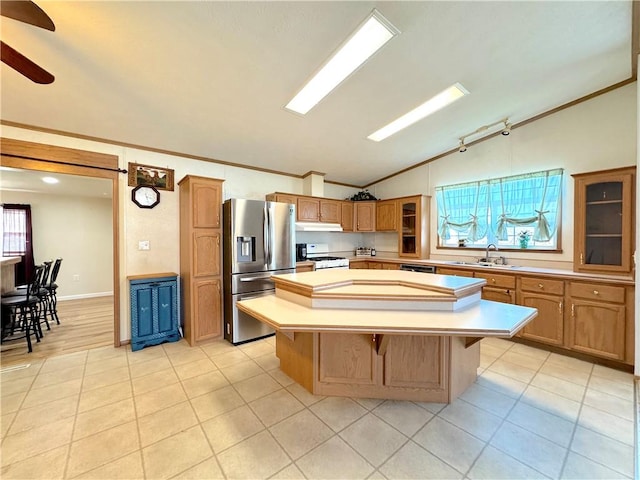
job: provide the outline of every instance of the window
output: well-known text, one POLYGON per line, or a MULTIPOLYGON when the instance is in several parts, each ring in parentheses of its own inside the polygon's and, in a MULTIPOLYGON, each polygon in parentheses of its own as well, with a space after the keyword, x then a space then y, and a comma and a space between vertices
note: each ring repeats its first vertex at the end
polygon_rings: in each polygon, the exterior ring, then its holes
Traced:
POLYGON ((554 250, 560 245, 557 224, 561 212, 562 168, 521 175, 440 187, 436 187, 436 198, 438 211, 438 246, 451 246, 484 247, 492 242, 502 248, 528 248, 554 250), (526 246, 520 244, 523 238, 529 241, 526 246))
POLYGON ((24 209, 17 209, 2 207, 2 244, 3 256, 21 256, 26 254, 27 246, 27 211, 24 209))

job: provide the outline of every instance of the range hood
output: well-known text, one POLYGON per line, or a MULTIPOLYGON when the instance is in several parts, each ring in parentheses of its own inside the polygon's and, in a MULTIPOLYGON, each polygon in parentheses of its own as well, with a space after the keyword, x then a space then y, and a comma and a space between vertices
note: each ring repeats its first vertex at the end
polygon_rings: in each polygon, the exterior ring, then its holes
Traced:
POLYGON ((340 224, 336 223, 330 223, 308 222, 296 222, 295 227, 296 231, 304 231, 327 232, 342 232, 343 230, 340 224))

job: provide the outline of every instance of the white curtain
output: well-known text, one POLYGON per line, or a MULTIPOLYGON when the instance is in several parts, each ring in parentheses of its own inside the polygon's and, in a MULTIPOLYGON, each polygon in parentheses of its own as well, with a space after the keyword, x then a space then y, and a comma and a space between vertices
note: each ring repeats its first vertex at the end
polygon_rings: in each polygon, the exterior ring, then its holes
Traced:
POLYGON ((2 234, 3 256, 21 256, 26 254, 26 214, 25 210, 21 210, 6 208, 2 208, 3 229, 2 234))
POLYGON ((487 182, 476 182, 436 188, 436 192, 439 221, 438 234, 443 239, 450 239, 449 229, 453 230, 466 237, 470 242, 474 242, 486 236, 489 200, 489 186, 487 182))

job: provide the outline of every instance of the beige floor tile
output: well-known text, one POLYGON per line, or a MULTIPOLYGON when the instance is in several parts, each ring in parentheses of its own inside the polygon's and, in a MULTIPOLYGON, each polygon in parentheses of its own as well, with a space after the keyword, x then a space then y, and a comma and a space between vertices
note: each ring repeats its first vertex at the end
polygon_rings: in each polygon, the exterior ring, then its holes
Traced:
POLYGON ((484 447, 486 443, 473 436, 448 422, 437 417, 434 418, 413 437, 414 441, 440 459, 461 472, 467 472, 484 447))
POLYGON ((336 432, 340 431, 367 413, 365 409, 349 398, 337 397, 328 397, 323 400, 309 407, 311 411, 336 432))
POLYGON ((361 456, 343 440, 336 436, 330 439, 296 461, 297 467, 309 478, 336 478, 363 479, 368 477, 375 469, 361 456), (333 460, 329 462, 325 460, 329 458, 333 460))
POLYGON ((242 406, 232 411, 209 420, 203 423, 202 427, 208 438, 210 444, 216 454, 256 434, 265 428, 256 415, 251 410, 248 406, 242 406))
POLYGON ((218 370, 213 361, 209 359, 205 354, 204 358, 193 362, 174 366, 176 373, 181 380, 184 380, 218 370))
POLYGON ((146 476, 153 479, 169 478, 190 468, 211 457, 212 453, 211 449, 201 428, 197 425, 187 430, 149 446, 143 449, 143 457, 146 476))
POLYGON ((634 456, 633 447, 630 446, 593 431, 578 426, 575 431, 574 438, 571 445, 571 450, 591 460, 629 477, 633 477, 634 471, 634 456))
POLYGON ((589 371, 577 370, 566 366, 560 363, 553 363, 548 360, 540 369, 539 373, 545 374, 551 376, 573 383, 584 386, 588 384, 589 379, 591 375, 589 371))
POLYGON ((22 408, 26 408, 49 403, 55 400, 61 399, 66 397, 75 396, 80 393, 82 381, 82 378, 72 380, 41 388, 33 388, 29 391, 22 404, 22 408))
POLYGON ((519 398, 526 388, 527 387, 527 383, 496 373, 490 370, 486 370, 477 378, 476 383, 483 386, 513 398, 519 398))
POLYGON ((491 440, 491 445, 518 459, 523 463, 552 478, 557 478, 560 473, 566 453, 566 449, 537 435, 508 422, 504 422, 491 440))
POLYGON ((67 472, 67 477, 74 477, 104 465, 133 452, 139 449, 140 445, 136 423, 137 422, 133 421, 76 441, 72 443, 68 461, 67 472))
POLYGON ((374 415, 369 413, 342 431, 339 435, 347 444, 355 450, 371 464, 375 467, 379 467, 383 463, 403 445, 409 438, 390 426, 374 415))
POLYGON ((266 371, 270 371, 275 369, 279 369, 280 365, 280 361, 278 357, 273 353, 253 358, 253 360, 262 368, 266 371))
POLYGON ((5 396, 13 395, 19 393, 26 393, 31 387, 34 381, 35 377, 27 377, 25 378, 18 378, 14 380, 9 380, 3 381, 0 385, 0 396, 4 397, 5 396))
POLYGON ((10 395, 2 396, 0 399, 0 411, 4 414, 15 412, 20 408, 27 394, 26 390, 25 392, 22 392, 10 395))
POLYGON ((133 398, 128 398, 123 400, 101 407, 78 414, 74 429, 73 440, 75 441, 86 437, 109 429, 136 420, 133 398))
POLYGON ((481 343, 481 348, 484 348, 486 346, 490 346, 502 351, 503 353, 513 347, 515 344, 509 340, 504 339, 495 337, 485 337, 481 343))
POLYGON ((176 350, 166 349, 165 347, 165 351, 171 363, 174 367, 177 366, 191 363, 196 362, 200 360, 209 360, 208 356, 199 348, 181 348, 176 350))
POLYGON ((327 397, 319 395, 315 395, 311 393, 299 384, 297 383, 293 383, 285 388, 298 399, 302 403, 307 407, 316 403, 322 400, 327 397))
POLYGON ((601 377, 595 376, 591 376, 588 387, 591 389, 597 390, 608 394, 616 396, 629 401, 633 401, 633 383, 622 382, 601 377))
POLYGON ((145 478, 142 463, 141 451, 136 451, 113 461, 75 477, 75 479, 90 480, 122 480, 141 479, 145 478))
POLYGON ((630 478, 592 461, 589 459, 573 452, 569 452, 562 474, 560 478, 570 480, 599 479, 604 480, 625 479, 630 478))
POLYGON ((83 412, 119 401, 128 398, 132 397, 132 389, 130 380, 94 389, 81 393, 78 412, 83 412))
POLYGON ((127 356, 128 362, 130 366, 141 363, 146 363, 155 360, 168 359, 165 350, 163 349, 163 345, 153 346, 144 348, 136 351, 132 351, 129 346, 127 349, 127 356))
POLYGON ((495 480, 499 479, 510 480, 526 480, 549 479, 545 475, 527 466, 508 455, 490 446, 488 446, 479 457, 468 474, 468 478, 475 480, 495 480))
POLYGON ((190 400, 200 422, 203 422, 216 416, 239 407, 246 403, 233 387, 229 386, 214 391, 190 400))
POLYGON ((501 374, 525 383, 529 383, 536 373, 536 369, 529 368, 513 363, 505 361, 501 358, 495 361, 488 369, 490 371, 501 374))
POLYGON ((611 414, 618 416, 627 420, 634 421, 634 413, 633 402, 625 399, 589 388, 586 392, 584 399, 584 405, 588 405, 611 414))
POLYGON ((221 369, 227 367, 235 365, 248 360, 251 358, 246 355, 239 349, 236 348, 229 351, 227 351, 213 357, 213 360, 217 367, 221 369))
POLYGON ((27 363, 0 368, 0 386, 18 379, 31 378, 35 377, 39 372, 45 360, 41 361, 35 361, 27 363))
POLYGON ((17 412, 12 425, 8 433, 13 434, 32 429, 76 415, 79 395, 73 396, 51 402, 45 405, 40 405, 33 407, 21 409, 17 412))
POLYGON ((289 458, 268 432, 266 430, 222 452, 217 457, 224 473, 228 478, 237 479, 249 479, 266 478, 281 470, 292 462, 289 458))
POLYGON ((246 360, 236 364, 220 367, 220 371, 225 375, 229 382, 234 383, 262 374, 264 371, 259 365, 252 360, 246 360))
POLYGON ((180 432, 188 429, 198 424, 198 420, 189 401, 184 402, 156 412, 138 419, 138 425, 142 448, 180 432))
POLYGON ((634 377, 633 373, 626 372, 595 364, 593 368, 592 375, 604 378, 613 381, 619 381, 625 383, 633 383, 634 377))
POLYGON ((131 376, 132 380, 133 379, 145 376, 171 368, 173 368, 169 360, 166 356, 157 356, 159 357, 148 361, 142 362, 130 363, 129 367, 131 376))
POLYGON ((142 417, 188 400, 180 382, 156 390, 139 395, 134 397, 137 416, 142 417))
POLYGON ((173 368, 169 368, 143 376, 138 377, 131 380, 134 395, 140 395, 172 385, 177 384, 179 380, 173 368))
POLYGON ((439 414, 442 410, 448 406, 448 404, 444 403, 422 402, 412 402, 416 405, 426 410, 434 415, 439 414))
POLYGON ((460 399, 458 399, 446 407, 437 415, 480 439, 485 441, 489 440, 498 428, 502 420, 501 418, 466 402, 460 399))
POLYGON ((69 417, 64 419, 12 435, 7 435, 4 439, 2 445, 2 465, 8 465, 70 443, 75 417, 69 417))
POLYGON ((481 354, 480 359, 480 365, 478 370, 479 370, 478 374, 480 374, 494 363, 497 359, 497 357, 488 356, 484 354, 481 354))
POLYGON ((294 415, 273 426, 269 429, 273 436, 289 455, 294 460, 305 454, 333 436, 334 432, 314 415, 309 410, 305 409, 294 415))
POLYGON ((41 368, 40 373, 50 372, 60 370, 62 370, 85 364, 88 355, 87 350, 48 358, 44 362, 41 368))
POLYGON ((261 374, 236 383, 234 386, 238 392, 247 403, 257 399, 265 396, 278 390, 282 389, 282 386, 266 373, 261 374))
POLYGON ((385 401, 384 399, 366 398, 353 398, 351 399, 366 409, 370 411, 374 409, 380 405, 385 401))
POLYGON ((525 367, 530 369, 537 370, 543 365, 547 357, 540 357, 522 354, 513 349, 519 345, 515 344, 513 348, 503 354, 499 359, 502 360, 525 367))
POLYGON ((565 397, 575 401, 582 402, 585 390, 585 386, 574 383, 552 376, 542 373, 538 373, 531 382, 530 385, 540 388, 565 397))
POLYGON ((88 351, 87 360, 87 365, 96 362, 100 362, 114 358, 121 357, 127 358, 127 347, 123 347, 115 348, 112 346, 105 347, 95 348, 88 351))
POLYGON ((305 408, 303 404, 296 399, 291 393, 284 389, 281 389, 254 401, 249 404, 250 407, 258 417, 267 427, 273 425, 305 408))
POLYGON ((550 352, 536 348, 514 342, 514 343, 509 352, 532 357, 537 359, 546 360, 550 356, 550 352))
POLYGON ((419 446, 414 441, 409 441, 378 470, 389 479, 403 478, 424 479, 461 479, 464 475, 459 472, 419 446))
POLYGON ((306 478, 300 470, 295 464, 291 464, 279 472, 270 477, 270 479, 275 480, 305 480, 306 478))
POLYGON ((14 419, 17 414, 16 412, 12 412, 14 413, 9 413, 5 415, 0 416, 0 439, 4 437, 7 433, 12 424, 12 423, 14 419))
POLYGON ((87 391, 130 380, 130 375, 128 366, 126 366, 106 371, 95 375, 85 375, 83 380, 82 391, 87 391))
POLYGON ((475 383, 465 390, 459 397, 467 402, 502 418, 506 416, 512 408, 516 401, 515 399, 491 389, 475 383))
POLYGON ((229 385, 229 383, 220 371, 215 371, 190 378, 182 381, 183 387, 187 394, 188 398, 194 398, 229 385))
POLYGON ((88 363, 87 362, 85 375, 93 375, 119 368, 126 367, 128 366, 128 360, 126 355, 119 355, 114 357, 104 359, 100 361, 96 361, 88 363))
POLYGON ((568 447, 572 437, 575 423, 539 409, 533 407, 523 402, 519 402, 511 412, 507 419, 510 422, 560 445, 564 447, 568 447))
POLYGON ((551 353, 548 358, 547 363, 566 367, 571 369, 576 370, 590 374, 593 369, 593 363, 584 361, 567 356, 554 353, 551 353))
POLYGON ((226 354, 237 350, 237 347, 233 346, 232 344, 225 340, 219 340, 200 346, 201 350, 208 356, 211 358, 226 354))
POLYGON ((485 356, 494 360, 498 359, 500 357, 505 353, 505 349, 496 347, 492 345, 481 342, 481 356, 485 356))
POLYGON ((633 422, 592 407, 585 405, 581 408, 578 424, 583 427, 593 430, 601 434, 606 435, 614 439, 632 446, 634 445, 634 426, 633 422))
POLYGON ((51 480, 64 478, 64 472, 67 460, 69 445, 65 445, 34 456, 8 465, 4 465, 0 471, 0 476, 3 480, 16 479, 16 480, 33 479, 51 480))
POLYGON ((534 386, 529 386, 522 396, 521 401, 526 403, 532 406, 548 412, 565 419, 570 422, 576 422, 580 409, 581 403, 542 389, 534 386))
POLYGON ((270 354, 275 356, 275 347, 269 343, 261 342, 252 342, 239 346, 243 353, 249 357, 254 359, 265 355, 270 354))
POLYGON ((294 384, 296 382, 292 379, 278 368, 278 369, 269 370, 268 373, 279 383, 285 387, 287 387, 294 384))
POLYGON ((402 401, 387 400, 371 412, 391 425, 402 433, 408 436, 412 436, 432 418, 434 414, 410 402, 402 401))
POLYGON ((208 459, 186 470, 173 478, 175 480, 183 480, 226 479, 215 456, 213 456, 208 459))

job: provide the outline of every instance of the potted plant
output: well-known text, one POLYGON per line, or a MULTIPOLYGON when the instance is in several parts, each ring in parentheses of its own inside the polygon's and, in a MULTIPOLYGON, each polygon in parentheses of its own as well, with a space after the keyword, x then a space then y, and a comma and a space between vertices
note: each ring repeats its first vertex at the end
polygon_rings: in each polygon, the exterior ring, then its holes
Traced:
POLYGON ((524 230, 518 233, 518 235, 520 248, 524 249, 528 248, 529 238, 530 240, 531 235, 529 231, 524 231, 524 230))

